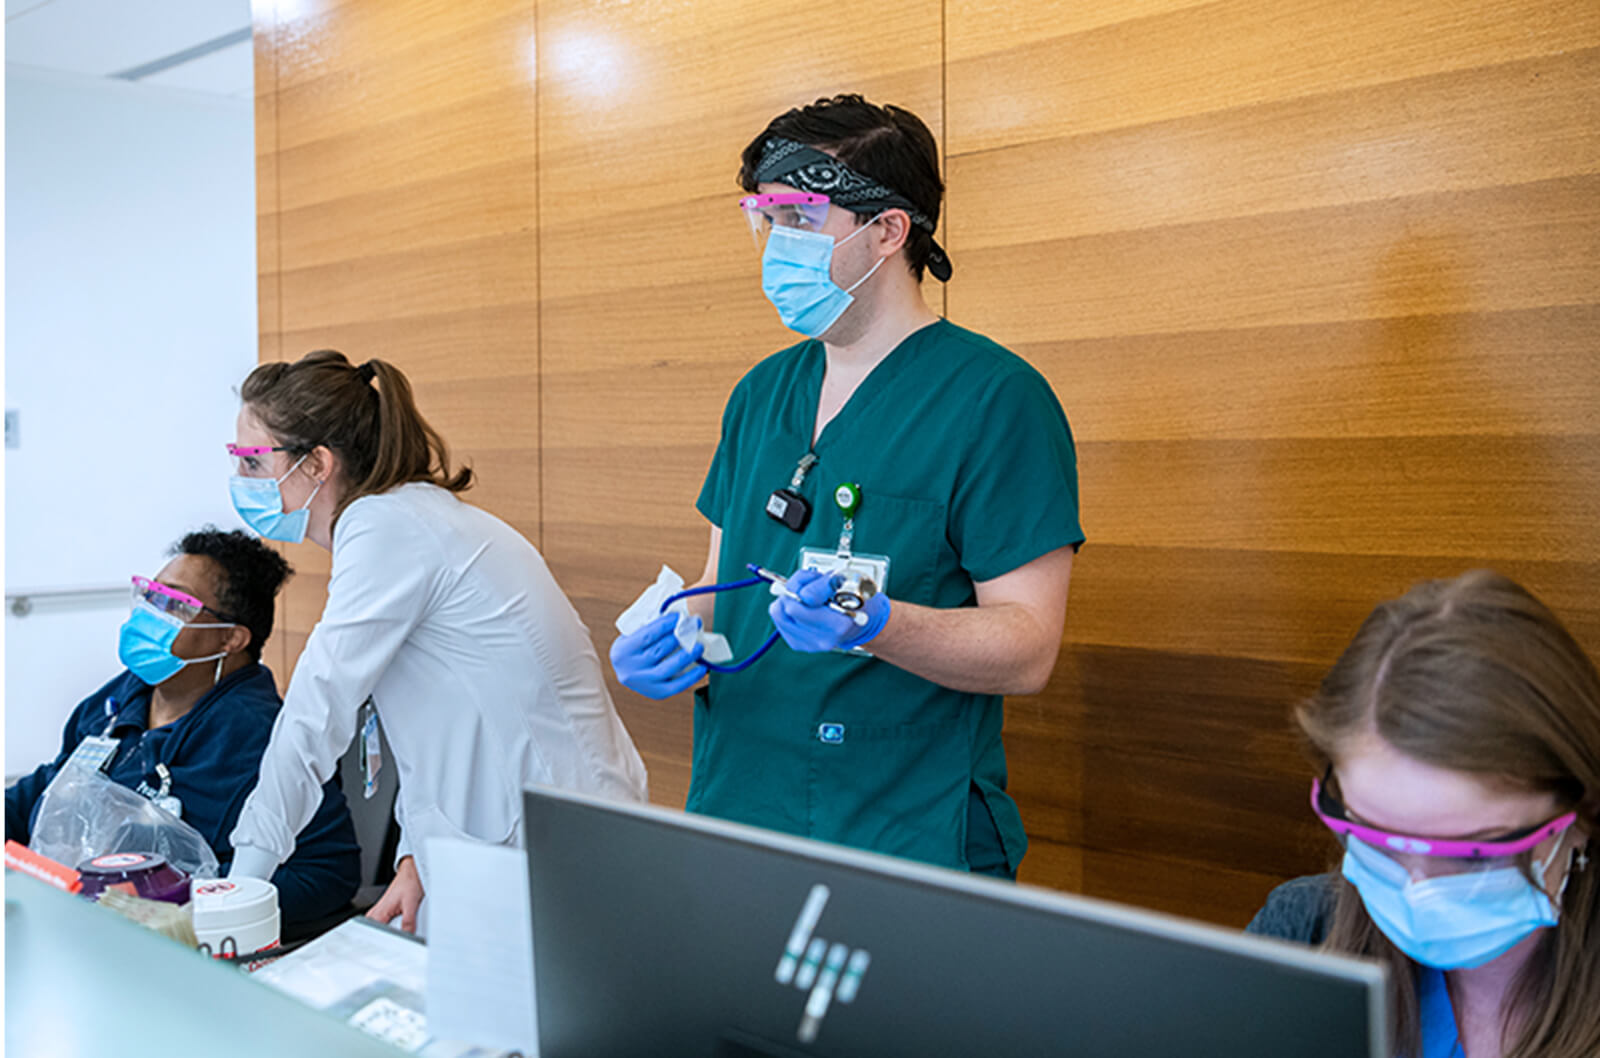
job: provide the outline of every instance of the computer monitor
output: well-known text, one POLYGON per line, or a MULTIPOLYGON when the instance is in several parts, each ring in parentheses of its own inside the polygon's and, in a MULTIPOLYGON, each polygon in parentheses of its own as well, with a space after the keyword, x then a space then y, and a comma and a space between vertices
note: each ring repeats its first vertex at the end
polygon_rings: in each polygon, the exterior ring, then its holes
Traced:
POLYGON ((1388 1053, 1384 972, 1374 964, 1090 899, 978 877, 656 807, 617 804, 546 788, 525 792, 525 831, 534 942, 540 1058, 691 1056, 698 1058, 1078 1056, 1112 1058, 1187 1055, 1238 1058, 1377 1058, 1388 1053))

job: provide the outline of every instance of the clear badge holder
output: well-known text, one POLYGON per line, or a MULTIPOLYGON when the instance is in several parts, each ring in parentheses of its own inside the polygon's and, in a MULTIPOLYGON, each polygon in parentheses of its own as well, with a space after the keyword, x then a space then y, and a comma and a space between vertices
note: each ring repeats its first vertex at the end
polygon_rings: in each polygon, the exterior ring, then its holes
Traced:
MULTIPOLYGON (((842 553, 836 550, 823 548, 804 547, 799 550, 797 569, 815 570, 830 576, 838 575, 851 585, 859 585, 859 590, 865 595, 887 591, 891 559, 885 555, 854 553, 842 553)), ((874 655, 862 647, 833 652, 851 656, 869 658, 874 655)))

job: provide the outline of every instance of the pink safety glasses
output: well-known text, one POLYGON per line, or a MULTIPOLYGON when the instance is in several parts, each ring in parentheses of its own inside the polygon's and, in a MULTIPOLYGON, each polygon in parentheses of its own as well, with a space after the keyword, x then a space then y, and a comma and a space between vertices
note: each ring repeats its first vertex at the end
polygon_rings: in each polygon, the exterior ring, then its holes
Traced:
POLYGON ((229 456, 234 459, 236 472, 242 476, 257 477, 270 475, 270 453, 290 451, 287 447, 277 446, 242 446, 231 442, 226 445, 229 456))
POLYGON ((203 603, 197 598, 148 578, 136 575, 132 577, 132 597, 135 602, 145 602, 158 611, 178 617, 186 623, 197 619, 205 608, 203 603))
POLYGON ((740 199, 740 204, 758 246, 763 246, 766 238, 773 227, 782 227, 814 232, 820 230, 826 220, 831 202, 827 195, 797 192, 750 195, 740 199))
POLYGON ((1344 805, 1327 786, 1333 775, 1331 768, 1324 778, 1313 781, 1311 800, 1313 810, 1323 824, 1342 838, 1353 837, 1389 855, 1411 855, 1479 861, 1495 860, 1518 856, 1533 849, 1547 839, 1564 831, 1576 821, 1576 812, 1567 812, 1549 821, 1493 839, 1450 839, 1428 838, 1389 832, 1351 820, 1344 805))
MULTIPOLYGON (((193 596, 148 578, 136 575, 132 577, 132 598, 135 603, 144 602, 160 612, 174 616, 186 623, 195 621, 210 608, 193 596)), ((212 609, 213 614, 229 623, 238 623, 228 616, 212 609)))

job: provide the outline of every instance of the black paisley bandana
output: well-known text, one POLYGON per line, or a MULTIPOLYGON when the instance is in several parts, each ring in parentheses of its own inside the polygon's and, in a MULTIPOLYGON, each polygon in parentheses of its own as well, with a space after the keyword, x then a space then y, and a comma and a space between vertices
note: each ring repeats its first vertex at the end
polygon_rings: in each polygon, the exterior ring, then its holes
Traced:
MULTIPOLYGON (((783 183, 809 193, 827 195, 832 203, 856 213, 873 214, 890 207, 904 210, 914 226, 932 235, 935 230, 934 222, 908 199, 872 178, 856 172, 839 160, 811 147, 789 139, 774 137, 766 141, 755 174, 755 183, 783 183)), ((948 282, 953 268, 943 248, 935 240, 927 266, 936 279, 948 282)))

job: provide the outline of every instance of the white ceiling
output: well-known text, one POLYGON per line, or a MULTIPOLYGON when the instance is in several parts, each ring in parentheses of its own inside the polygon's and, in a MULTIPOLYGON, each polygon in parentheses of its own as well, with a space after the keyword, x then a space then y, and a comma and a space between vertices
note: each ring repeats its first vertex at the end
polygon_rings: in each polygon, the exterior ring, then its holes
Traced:
MULTIPOLYGON (((250 28, 250 0, 6 0, 5 48, 7 63, 106 78, 165 59, 250 28)), ((139 84, 152 84, 245 99, 253 93, 253 55, 248 38, 136 79, 139 84)))

